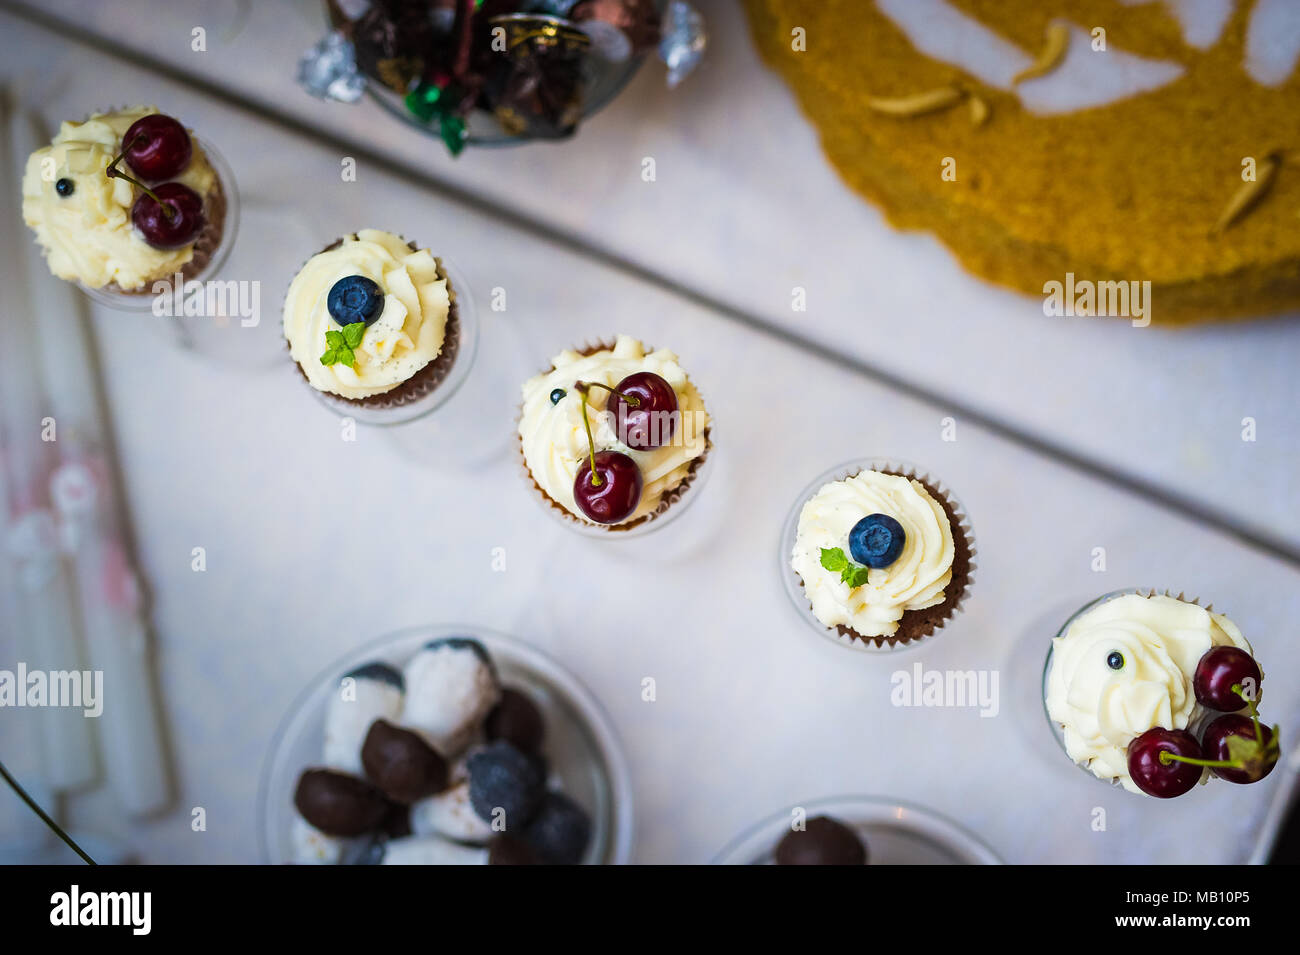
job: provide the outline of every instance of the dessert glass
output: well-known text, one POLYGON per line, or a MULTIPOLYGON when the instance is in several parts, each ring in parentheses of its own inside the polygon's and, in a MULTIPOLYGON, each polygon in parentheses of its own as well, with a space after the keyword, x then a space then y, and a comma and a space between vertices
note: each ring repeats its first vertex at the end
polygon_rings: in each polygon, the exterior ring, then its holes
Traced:
MULTIPOLYGON (((934 864, 979 865, 1000 865, 1003 861, 984 842, 957 824, 928 809, 891 798, 860 795, 849 795, 821 799, 799 804, 809 818, 825 814, 856 830, 866 842, 869 864, 929 865, 934 864)), ((713 860, 713 864, 726 865, 773 864, 774 848, 790 827, 793 805, 760 821, 736 836, 713 860)))
MULTIPOLYGON (((791 565, 791 557, 797 537, 799 519, 804 505, 827 483, 844 479, 866 470, 875 470, 929 476, 927 470, 903 459, 876 457, 850 461, 831 468, 816 477, 799 493, 783 524, 779 542, 778 571, 786 593, 797 613, 820 636, 846 648, 864 652, 882 654, 899 653, 922 645, 932 640, 960 613, 966 594, 959 600, 950 617, 933 634, 903 642, 886 642, 879 646, 873 641, 848 637, 825 625, 815 616, 801 580, 791 565)), ((975 549, 969 518, 962 504, 944 484, 937 487, 952 507, 958 523, 965 528, 971 551, 970 571, 965 585, 967 594, 973 582, 975 549)))
POLYGON ((389 634, 347 653, 309 683, 294 701, 275 734, 262 773, 258 803, 258 825, 262 862, 283 863, 293 860, 291 832, 295 812, 293 802, 297 779, 302 770, 320 762, 326 707, 342 676, 367 662, 382 661, 401 668, 425 643, 442 637, 473 635, 491 654, 504 685, 519 687, 540 707, 546 724, 545 750, 553 774, 560 776, 562 790, 591 813, 592 833, 584 864, 624 864, 629 861, 633 836, 633 810, 629 767, 618 737, 606 713, 590 692, 554 659, 515 638, 480 627, 464 625, 411 627, 389 634))

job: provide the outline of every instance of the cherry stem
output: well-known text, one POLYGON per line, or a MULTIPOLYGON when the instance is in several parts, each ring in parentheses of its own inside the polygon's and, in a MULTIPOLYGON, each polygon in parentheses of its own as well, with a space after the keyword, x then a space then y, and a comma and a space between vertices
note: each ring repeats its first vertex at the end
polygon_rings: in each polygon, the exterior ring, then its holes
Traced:
POLYGON ((1262 726, 1258 717, 1257 707, 1254 699, 1245 697, 1241 684, 1233 684, 1230 690, 1245 701, 1249 710, 1253 725, 1257 742, 1262 745, 1264 742, 1262 731, 1262 726))
POLYGON ((1212 768, 1243 768, 1243 764, 1230 760, 1208 760, 1183 756, 1162 750, 1158 758, 1163 765, 1168 765, 1175 761, 1187 763, 1193 765, 1212 768))
POLYGON ((589 446, 591 473, 591 487, 600 487, 603 483, 596 470, 594 440, 592 434, 588 412, 588 389, 579 382, 577 386, 582 398, 581 412, 589 446))
POLYGON ((139 181, 118 169, 117 165, 124 157, 127 150, 145 136, 141 132, 131 144, 124 143, 122 150, 110 163, 105 171, 108 178, 121 178, 131 183, 140 189, 158 204, 169 222, 175 218, 176 212, 172 207, 161 200, 153 190, 139 181))
POLYGON ((622 393, 611 387, 598 382, 584 382, 580 381, 575 383, 575 387, 585 396, 587 390, 591 387, 596 387, 604 389, 616 396, 621 398, 632 407, 639 407, 640 401, 636 396, 622 393))

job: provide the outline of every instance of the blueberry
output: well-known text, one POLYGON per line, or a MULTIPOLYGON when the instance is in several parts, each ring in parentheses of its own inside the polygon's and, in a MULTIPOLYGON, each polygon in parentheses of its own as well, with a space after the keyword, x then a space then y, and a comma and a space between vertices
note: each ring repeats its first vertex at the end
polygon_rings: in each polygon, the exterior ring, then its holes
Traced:
POLYGON ((552 404, 555 405, 566 396, 566 391, 561 388, 555 388, 550 394, 550 399, 552 404))
POLYGON ((365 664, 345 674, 345 678, 351 678, 355 680, 367 679, 388 684, 400 690, 404 689, 404 681, 401 673, 388 664, 378 661, 365 664))
POLYGON ((570 798, 558 792, 548 792, 524 831, 522 839, 538 853, 547 863, 559 865, 576 865, 582 861, 590 839, 591 823, 587 813, 570 798))
POLYGON ((526 755, 505 740, 497 740, 472 753, 467 760, 470 802, 476 814, 486 822, 494 822, 497 811, 503 811, 506 831, 519 831, 534 814, 544 794, 545 775, 540 763, 526 755))
POLYGON ((341 326, 362 322, 369 326, 379 315, 383 309, 384 294, 377 284, 364 276, 354 275, 340 279, 330 289, 327 299, 327 308, 332 318, 341 326))
POLYGON ((1116 670, 1122 669, 1124 665, 1124 656, 1118 651, 1112 651, 1107 658, 1107 663, 1110 668, 1116 670))
POLYGON ((59 178, 55 184, 55 189, 58 195, 64 197, 72 195, 75 190, 75 185, 74 181, 68 178, 59 178))
POLYGON ((873 569, 886 568, 895 561, 903 549, 906 537, 904 529, 896 519, 884 514, 876 513, 859 520, 850 531, 849 538, 851 557, 858 563, 873 569))

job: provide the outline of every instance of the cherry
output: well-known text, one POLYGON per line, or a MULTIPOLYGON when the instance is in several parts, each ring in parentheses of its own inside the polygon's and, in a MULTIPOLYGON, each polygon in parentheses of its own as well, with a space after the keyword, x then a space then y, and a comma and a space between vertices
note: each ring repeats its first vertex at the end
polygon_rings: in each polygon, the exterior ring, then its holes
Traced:
POLYGON ((1202 656, 1195 671, 1193 683, 1196 698, 1202 705, 1218 711, 1234 712, 1243 708, 1247 701, 1245 697, 1258 698, 1262 674, 1255 660, 1245 651, 1231 645, 1219 645, 1211 648, 1202 656), (1240 688, 1241 692, 1234 691, 1234 686, 1240 688))
POLYGON ((132 222, 150 246, 160 249, 169 249, 184 246, 196 237, 205 224, 202 199, 196 192, 180 183, 173 182, 164 184, 139 196, 132 207, 132 222))
POLYGON ((627 519, 635 510, 639 502, 643 485, 642 475, 634 460, 625 454, 610 449, 595 453, 583 462, 577 473, 574 483, 575 501, 584 514, 594 521, 605 524, 615 524, 627 519))
POLYGON ((634 450, 652 450, 667 444, 675 431, 678 408, 677 396, 671 385, 663 377, 651 372, 636 372, 625 377, 614 388, 607 407, 615 416, 616 432, 623 443, 634 450))
POLYGON ((1278 747, 1273 745, 1274 733, 1270 728, 1261 724, 1257 737, 1255 721, 1250 717, 1240 714, 1227 714, 1217 718, 1206 727, 1202 741, 1202 746, 1206 759, 1221 762, 1234 762, 1233 755, 1228 744, 1230 737, 1240 737, 1256 745, 1244 747, 1249 755, 1243 756, 1239 767, 1211 766, 1215 775, 1230 782, 1241 784, 1247 784, 1259 781, 1268 775, 1276 765, 1280 751, 1278 747))
POLYGON ((192 156, 192 145, 188 132, 180 122, 166 114, 154 113, 143 117, 132 124, 123 136, 123 156, 134 171, 146 180, 157 181, 174 177, 186 168, 192 156))
POLYGON ((1156 726, 1137 737, 1128 746, 1128 770, 1133 781, 1142 792, 1158 798, 1170 798, 1179 796, 1191 790, 1202 777, 1203 767, 1179 760, 1161 758, 1164 753, 1183 758, 1200 760, 1202 756, 1201 746, 1191 734, 1184 730, 1171 730, 1156 726))

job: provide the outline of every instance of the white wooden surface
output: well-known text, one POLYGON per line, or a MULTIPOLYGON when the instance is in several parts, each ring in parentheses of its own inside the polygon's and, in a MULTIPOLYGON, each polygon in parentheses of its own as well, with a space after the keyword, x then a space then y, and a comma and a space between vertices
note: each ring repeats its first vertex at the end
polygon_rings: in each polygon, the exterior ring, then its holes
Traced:
MULTIPOLYGON (((719 426, 711 478, 693 512, 661 533, 612 546, 567 533, 533 504, 508 454, 477 470, 418 466, 372 430, 350 444, 288 366, 240 370, 180 353, 144 321, 105 311, 95 316, 143 572, 152 590, 162 691, 182 789, 176 811, 145 823, 122 820, 104 792, 73 800, 74 823, 118 838, 148 861, 253 861, 255 790, 271 732, 305 681, 351 645, 407 624, 464 619, 512 632, 555 654, 600 696, 627 745, 636 787, 639 862, 706 861, 739 830, 787 803, 850 791, 892 795, 931 807, 970 827, 1011 862, 1231 862, 1245 859, 1278 777, 1252 788, 1217 784, 1170 804, 1138 799, 1087 778, 1057 750, 1042 713, 1038 684, 1047 641, 1067 613, 1098 593, 1128 585, 1170 586, 1211 599, 1243 628, 1272 675, 1296 673, 1300 578, 1296 566, 958 417, 956 442, 940 440, 948 405, 918 401, 665 288, 362 163, 358 183, 339 182, 340 150, 4 13, 0 76, 53 123, 102 105, 156 101, 221 145, 250 204, 284 203, 287 227, 244 234, 245 278, 263 281, 271 311, 288 276, 280 264, 315 250, 279 247, 280 235, 315 231, 320 242, 372 223, 416 236, 457 261, 482 303, 495 285, 509 290, 508 322, 533 367, 561 347, 623 330, 675 349, 706 395, 719 426), (897 455, 929 467, 954 488, 974 519, 979 571, 965 612, 936 641, 895 658, 852 654, 815 638, 793 612, 775 575, 778 526, 808 477, 841 460, 871 454, 897 455), (994 670, 1000 678, 1001 712, 892 707, 890 674, 919 662, 926 668, 994 670), (207 832, 190 831, 190 807, 207 809, 207 832), (190 571, 193 546, 207 548, 208 572, 190 571), (655 677, 659 701, 642 703, 640 681, 655 677), (1107 832, 1090 829, 1095 806, 1108 809, 1107 832), (492 572, 491 551, 506 548, 508 572, 492 572), (1106 573, 1089 569, 1096 546, 1108 552, 1106 573)), ((309 17, 291 13, 248 24, 225 51, 230 81, 354 135, 381 135, 383 150, 529 213, 550 194, 556 227, 584 235, 704 293, 778 322, 791 283, 807 284, 818 304, 800 329, 1023 426, 1295 540, 1299 534, 1283 432, 1296 398, 1284 348, 1295 329, 1285 323, 1187 334, 1047 323, 1033 306, 957 275, 928 239, 887 234, 872 210, 839 191, 773 80, 758 72, 736 25, 718 31, 714 68, 670 100, 650 73, 575 145, 466 156, 458 165, 376 113, 320 106, 254 77, 286 74, 309 17), (636 163, 648 151, 660 158, 656 192, 637 196, 636 163), (1260 419, 1260 443, 1242 447, 1237 434, 1242 414, 1260 419)), ((168 3, 141 18, 138 3, 122 1, 84 15, 138 44, 183 20, 168 3)), ((13 711, 0 715, 5 762, 29 768, 35 754, 13 711)), ((1297 726, 1300 692, 1276 677, 1265 691, 1269 717, 1297 726)), ((6 835, 34 826, 13 799, 0 799, 6 835)), ((476 373, 499 374, 510 356, 487 351, 476 373)), ((511 421, 483 418, 480 428, 509 430, 511 421)), ((446 407, 461 423, 479 408, 446 407)))

